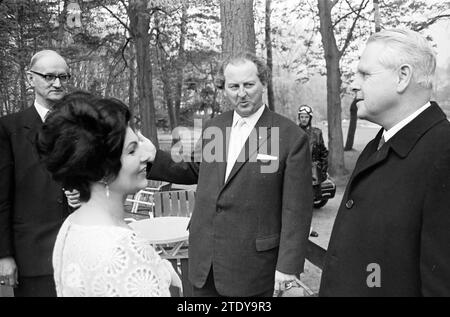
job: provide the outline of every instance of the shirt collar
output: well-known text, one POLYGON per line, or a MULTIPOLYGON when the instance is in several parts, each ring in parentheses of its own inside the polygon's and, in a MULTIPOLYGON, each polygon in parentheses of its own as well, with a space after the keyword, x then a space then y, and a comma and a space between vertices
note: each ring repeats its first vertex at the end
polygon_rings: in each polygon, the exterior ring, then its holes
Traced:
POLYGON ((263 104, 256 112, 247 117, 241 117, 235 110, 234 113, 233 118, 232 127, 235 127, 237 123, 240 119, 243 119, 246 124, 253 129, 253 128, 256 124, 262 115, 265 109, 265 104, 263 104))
POLYGON ((50 110, 46 108, 40 104, 35 100, 34 105, 34 106, 38 113, 43 123, 45 120, 45 118, 47 114, 49 111, 50 110))
POLYGON ((390 129, 386 131, 386 130, 383 132, 383 136, 386 142, 390 139, 404 127, 409 123, 412 121, 424 111, 431 106, 431 102, 427 102, 427 103, 412 114, 395 125, 390 129))

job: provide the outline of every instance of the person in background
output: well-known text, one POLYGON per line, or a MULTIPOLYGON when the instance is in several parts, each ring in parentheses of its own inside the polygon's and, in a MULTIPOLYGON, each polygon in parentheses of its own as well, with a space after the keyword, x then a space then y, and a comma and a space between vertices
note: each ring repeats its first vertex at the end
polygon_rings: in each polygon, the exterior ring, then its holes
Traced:
MULTIPOLYGON (((37 53, 32 57, 27 75, 28 82, 34 90, 34 103, 29 107, 17 113, 0 118, 0 281, 0 285, 15 287, 14 292, 15 297, 32 296, 56 296, 51 259, 52 252, 57 233, 62 223, 71 211, 63 192, 61 185, 54 181, 41 163, 35 149, 35 138, 47 115, 56 102, 62 99, 66 92, 66 86, 70 78, 69 68, 65 60, 56 51, 44 50, 37 53)), ((77 193, 67 191, 66 193, 76 199, 77 193)))
POLYGON ((312 116, 313 112, 312 108, 307 105, 301 105, 298 110, 298 116, 299 126, 305 131, 308 136, 309 140, 311 155, 312 166, 313 182, 314 197, 321 197, 321 188, 320 184, 327 179, 328 159, 328 151, 324 143, 322 132, 319 128, 312 126, 312 116))

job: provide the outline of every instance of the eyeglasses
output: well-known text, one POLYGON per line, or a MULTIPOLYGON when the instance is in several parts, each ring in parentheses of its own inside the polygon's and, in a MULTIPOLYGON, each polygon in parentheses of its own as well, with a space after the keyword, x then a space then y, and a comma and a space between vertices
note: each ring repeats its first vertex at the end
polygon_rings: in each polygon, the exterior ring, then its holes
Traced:
POLYGON ((52 83, 56 81, 56 79, 59 79, 61 83, 66 83, 71 77, 71 75, 69 74, 62 74, 58 75, 52 74, 44 74, 31 70, 30 71, 30 72, 38 75, 44 78, 46 82, 52 83))

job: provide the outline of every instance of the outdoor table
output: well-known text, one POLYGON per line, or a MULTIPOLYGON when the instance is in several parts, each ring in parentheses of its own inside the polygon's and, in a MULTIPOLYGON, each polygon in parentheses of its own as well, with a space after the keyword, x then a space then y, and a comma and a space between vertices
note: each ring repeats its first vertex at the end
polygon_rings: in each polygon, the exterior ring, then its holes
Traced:
POLYGON ((144 238, 148 239, 150 243, 154 246, 156 250, 161 251, 163 256, 166 258, 175 258, 184 256, 180 250, 183 246, 187 244, 189 233, 187 229, 190 218, 186 217, 157 217, 131 222, 129 225, 144 238))

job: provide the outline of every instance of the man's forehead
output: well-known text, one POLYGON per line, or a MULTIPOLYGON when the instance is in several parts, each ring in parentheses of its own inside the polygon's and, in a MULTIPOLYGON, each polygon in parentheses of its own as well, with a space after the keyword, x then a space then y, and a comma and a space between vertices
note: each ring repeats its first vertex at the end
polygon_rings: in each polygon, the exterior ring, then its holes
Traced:
POLYGON ((51 71, 52 70, 67 70, 68 68, 67 64, 63 58, 60 55, 56 54, 46 54, 38 59, 35 64, 34 69, 47 70, 51 71))
POLYGON ((379 57, 382 52, 385 46, 381 43, 375 42, 371 42, 364 49, 359 61, 359 64, 365 66, 370 63, 370 64, 374 64, 379 62, 379 57))
POLYGON ((251 78, 257 76, 258 71, 256 66, 253 62, 246 60, 244 61, 240 61, 236 63, 231 63, 227 65, 224 71, 224 75, 226 80, 232 80, 246 78, 251 78))

